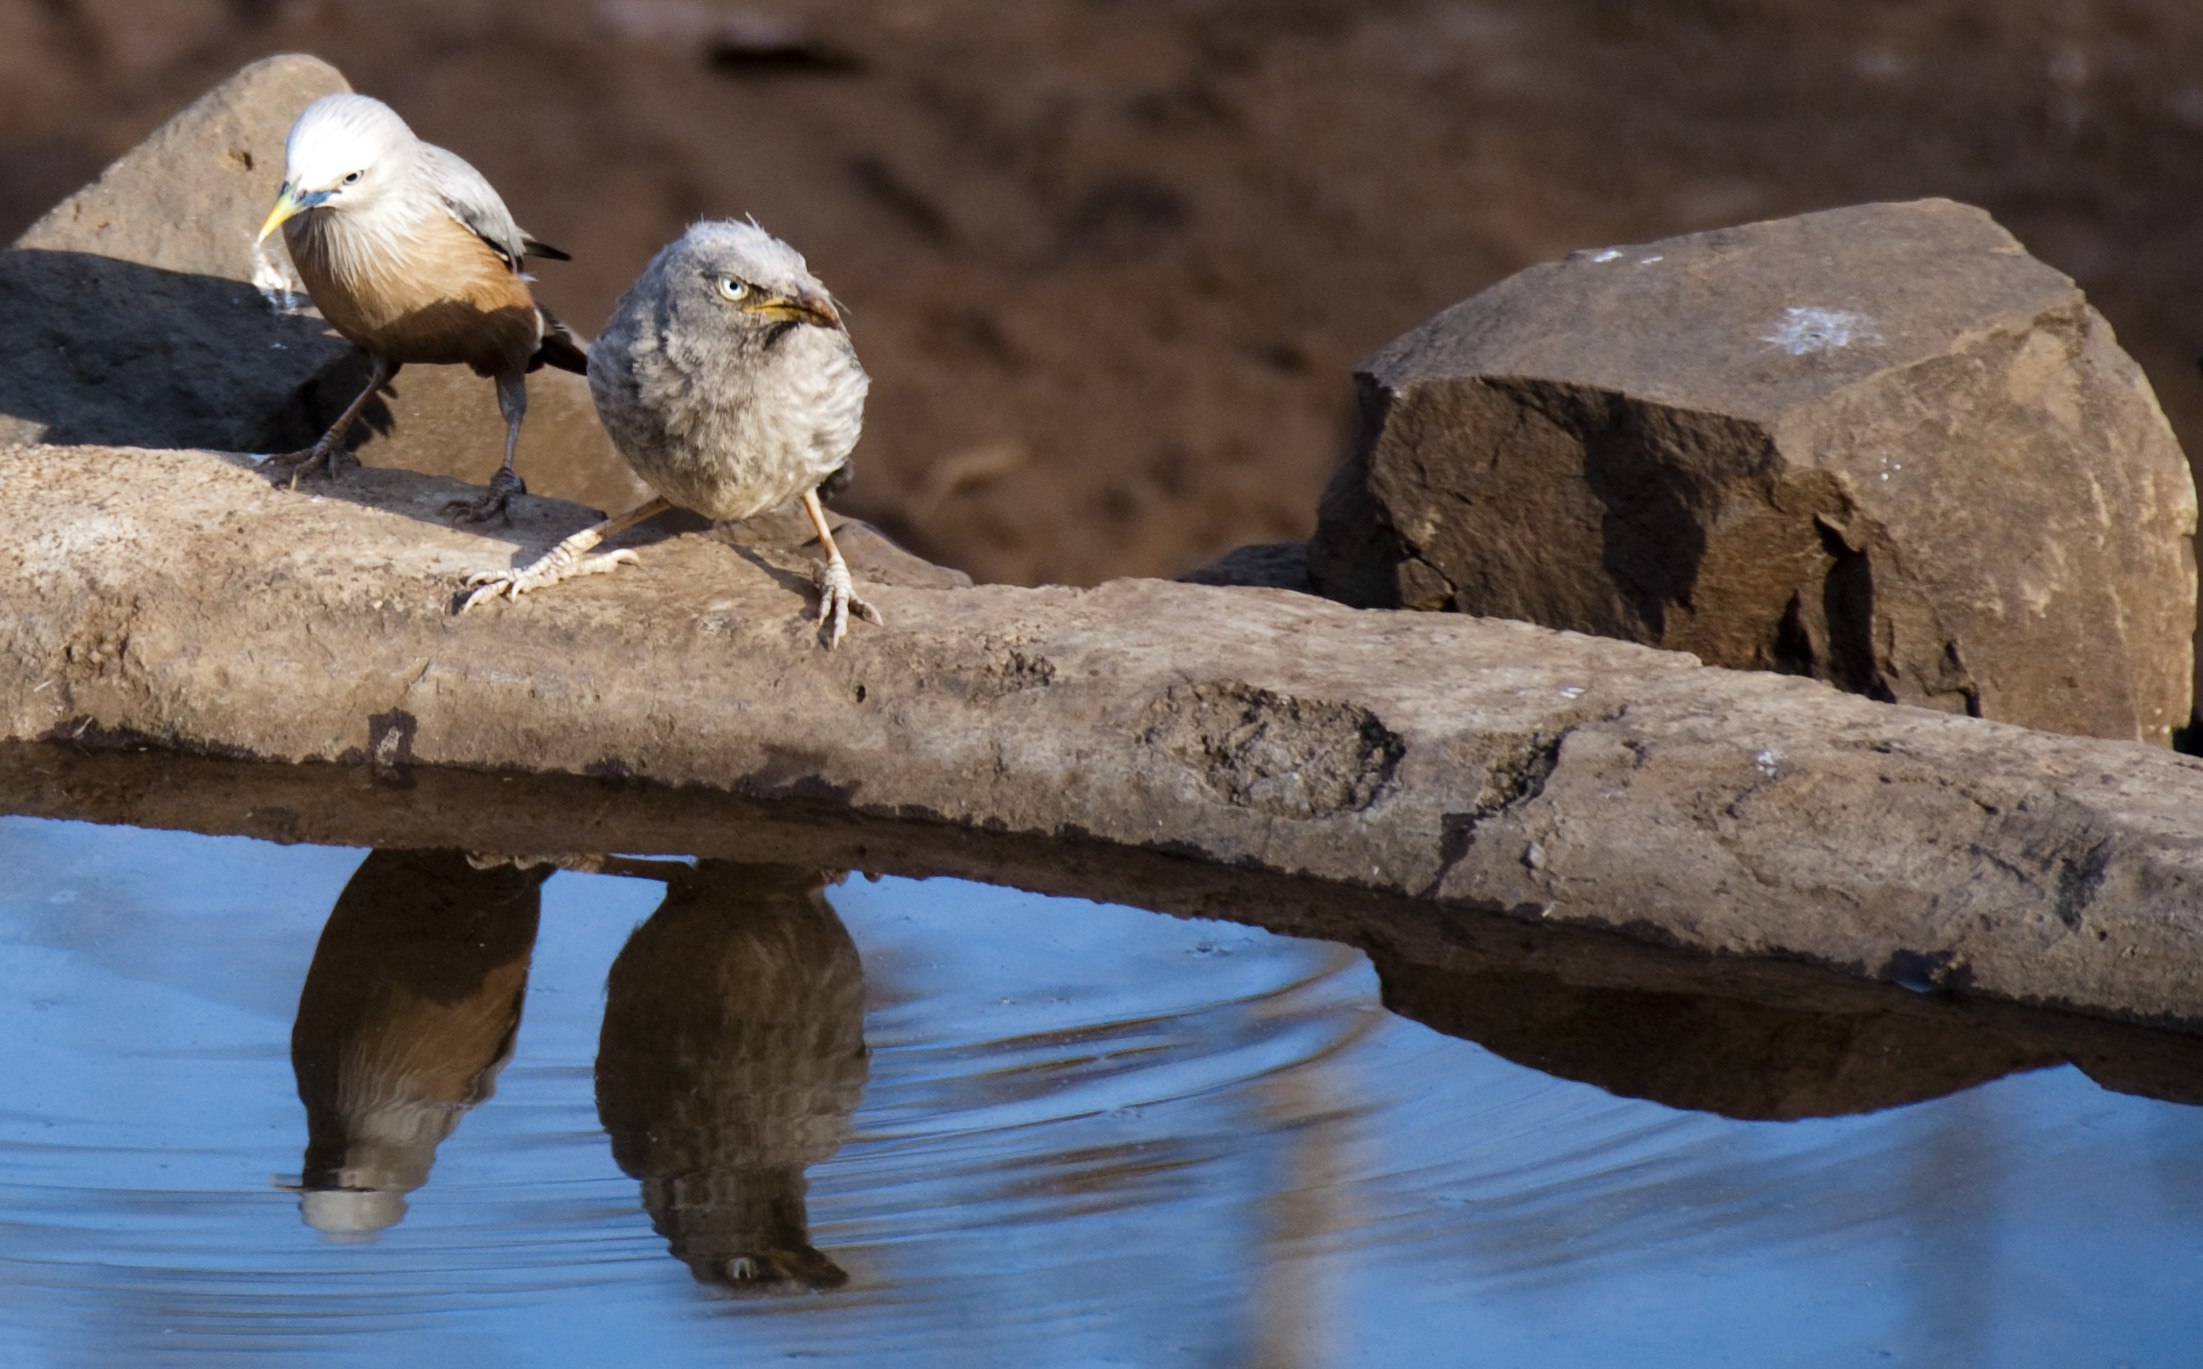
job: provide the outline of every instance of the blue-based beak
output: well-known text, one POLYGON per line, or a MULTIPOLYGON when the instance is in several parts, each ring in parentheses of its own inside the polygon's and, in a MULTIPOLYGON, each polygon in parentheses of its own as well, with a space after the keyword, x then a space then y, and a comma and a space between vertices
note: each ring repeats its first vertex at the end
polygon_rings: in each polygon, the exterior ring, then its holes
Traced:
POLYGON ((299 213, 324 203, 332 193, 329 189, 300 194, 290 183, 286 182, 280 189, 277 201, 259 232, 255 243, 262 241, 282 223, 299 213))

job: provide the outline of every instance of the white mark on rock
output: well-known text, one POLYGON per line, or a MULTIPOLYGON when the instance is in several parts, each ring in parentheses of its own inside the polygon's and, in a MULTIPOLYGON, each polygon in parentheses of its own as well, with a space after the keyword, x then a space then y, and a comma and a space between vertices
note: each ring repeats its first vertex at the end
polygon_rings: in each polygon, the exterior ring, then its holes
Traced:
POLYGON ((1613 261, 1624 255, 1619 248, 1609 248, 1596 253, 1590 259, 1596 263, 1604 263, 1613 261))
POLYGON ((1541 843, 1532 840, 1527 845, 1521 858, 1523 864, 1528 868, 1534 870, 1542 869, 1546 863, 1546 853, 1541 843))
POLYGON ((1778 764, 1782 757, 1782 752, 1770 748, 1760 750, 1755 758, 1756 764, 1760 771, 1770 779, 1775 778, 1778 772, 1778 764))
POLYGON ((1665 259, 1663 255, 1652 255, 1640 260, 1639 265, 1649 265, 1657 263, 1665 259))
POLYGON ((1569 686, 1560 690, 1561 696, 1571 700, 1581 696, 1585 692, 1585 688, 1580 686, 1569 686))
POLYGON ((1839 349, 1853 345, 1879 345, 1883 340, 1875 320, 1852 311, 1791 307, 1761 340, 1781 347, 1793 356, 1839 349))

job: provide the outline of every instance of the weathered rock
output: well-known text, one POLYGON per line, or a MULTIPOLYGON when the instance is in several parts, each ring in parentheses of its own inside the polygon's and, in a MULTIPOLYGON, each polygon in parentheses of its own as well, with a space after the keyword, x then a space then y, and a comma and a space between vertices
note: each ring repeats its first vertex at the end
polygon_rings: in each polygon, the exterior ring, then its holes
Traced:
MULTIPOLYGON (((257 61, 205 95, 29 229, 0 259, 0 441, 200 447, 247 451, 290 450, 310 444, 343 410, 366 381, 366 362, 303 303, 278 238, 256 253, 253 238, 281 182, 288 127, 313 98, 351 89, 339 71, 313 57, 290 55, 257 61)), ((461 366, 414 367, 405 371, 352 434, 362 461, 485 482, 502 458, 504 427, 491 384, 461 366)), ((603 434, 582 377, 548 370, 530 377, 530 409, 515 464, 531 489, 604 509, 629 508, 650 494, 603 434)))
POLYGON ((2128 743, 2083 740, 1849 697, 1810 680, 1705 668, 1676 653, 1468 615, 1360 613, 1309 595, 1133 580, 1094 589, 934 588, 859 564, 888 626, 860 625, 836 653, 819 649, 802 551, 684 534, 645 546, 641 565, 453 616, 462 575, 531 555, 588 520, 583 509, 529 497, 499 538, 448 526, 436 512, 457 486, 400 472, 358 471, 333 498, 274 489, 238 459, 198 452, 37 447, 1 450, 0 738, 123 738, 271 761, 346 761, 398 783, 409 765, 620 777, 942 824, 1161 851, 1240 872, 1297 876, 1403 895, 1441 920, 1484 914, 1601 929, 1707 953, 1795 960, 1897 984, 2203 1026, 2203 762, 2128 743))
POLYGON ((2190 718, 2196 501, 2187 466, 2144 377, 2070 280, 2034 259, 1980 210, 1933 201, 1857 207, 1573 257, 1519 273, 1383 348, 1361 365, 1366 436, 1327 492, 1309 564, 1321 592, 1355 605, 1454 608, 1690 651, 1711 664, 1809 675, 1869 696, 2062 731, 2164 744, 2190 718))

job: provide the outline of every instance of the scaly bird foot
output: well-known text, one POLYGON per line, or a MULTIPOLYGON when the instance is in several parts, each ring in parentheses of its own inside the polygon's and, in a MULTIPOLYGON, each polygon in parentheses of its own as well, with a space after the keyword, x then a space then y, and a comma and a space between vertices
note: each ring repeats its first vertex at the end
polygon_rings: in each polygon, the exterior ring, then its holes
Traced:
POLYGON ((515 599, 522 593, 583 575, 609 572, 624 564, 639 564, 635 551, 625 548, 589 557, 564 542, 536 561, 524 567, 475 573, 464 583, 473 589, 456 611, 463 613, 478 603, 501 595, 515 599))
POLYGON ((884 619, 876 608, 855 594, 851 575, 846 565, 837 558, 830 562, 812 562, 814 583, 820 594, 819 608, 815 621, 823 626, 827 650, 833 650, 845 634, 849 612, 854 609, 859 618, 884 626, 884 619))
POLYGON ((456 500, 446 503, 443 512, 463 523, 482 523, 502 513, 510 524, 509 503, 514 495, 526 492, 524 482, 510 470, 501 468, 491 479, 483 495, 472 501, 456 500))
POLYGON ((295 490, 301 477, 317 469, 326 473, 333 482, 336 477, 340 442, 326 438, 311 447, 288 453, 266 455, 256 458, 255 465, 291 468, 288 488, 295 490))

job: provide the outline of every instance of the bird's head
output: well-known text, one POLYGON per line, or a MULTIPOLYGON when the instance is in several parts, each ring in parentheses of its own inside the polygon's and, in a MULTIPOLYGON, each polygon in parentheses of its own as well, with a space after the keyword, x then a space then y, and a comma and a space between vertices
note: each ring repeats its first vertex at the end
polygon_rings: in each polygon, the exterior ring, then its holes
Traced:
POLYGON ((370 207, 391 191, 394 180, 409 169, 418 140, 401 118, 382 101, 356 94, 337 94, 315 100, 298 118, 287 137, 284 185, 258 236, 261 241, 289 218, 311 209, 354 210, 370 207))
POLYGON ((754 224, 740 221, 708 221, 695 224, 661 255, 662 280, 685 318, 717 315, 727 331, 770 336, 789 325, 806 325, 835 330, 843 329, 842 310, 797 251, 754 224))

